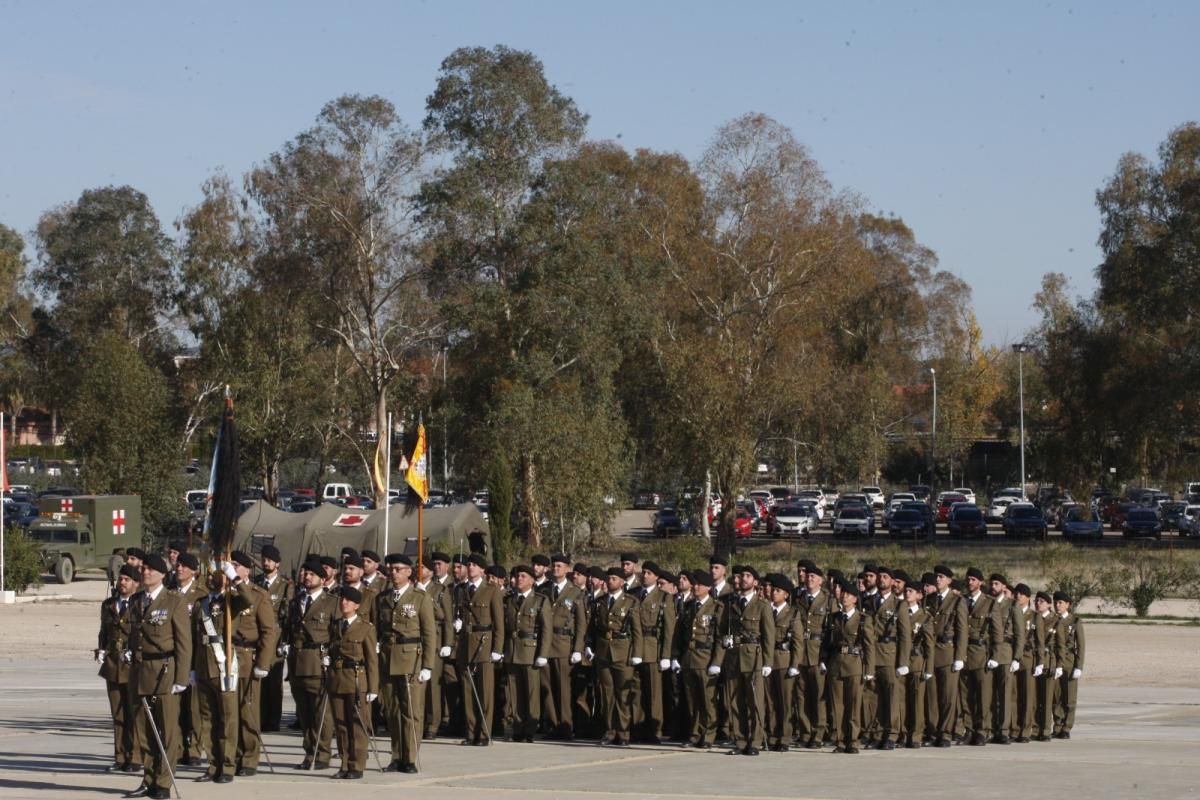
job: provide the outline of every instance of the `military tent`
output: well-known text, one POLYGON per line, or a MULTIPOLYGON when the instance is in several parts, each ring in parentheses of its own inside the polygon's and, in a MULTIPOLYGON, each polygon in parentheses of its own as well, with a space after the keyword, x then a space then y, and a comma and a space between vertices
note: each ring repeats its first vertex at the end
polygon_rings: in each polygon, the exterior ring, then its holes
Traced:
MULTIPOLYGON (((282 557, 281 572, 293 574, 306 555, 313 553, 337 557, 346 545, 358 550, 371 549, 383 556, 388 552, 400 552, 415 557, 417 550, 417 513, 407 513, 402 505, 393 505, 385 512, 348 509, 334 504, 324 504, 304 513, 285 512, 263 501, 257 501, 240 515, 234 539, 234 547, 251 553, 257 558, 263 546, 272 544, 279 549, 282 557), (385 548, 385 514, 389 517, 387 546, 385 548)), ((487 522, 473 503, 423 510, 423 535, 426 553, 439 550, 452 554, 478 552, 490 557, 491 543, 487 522)))

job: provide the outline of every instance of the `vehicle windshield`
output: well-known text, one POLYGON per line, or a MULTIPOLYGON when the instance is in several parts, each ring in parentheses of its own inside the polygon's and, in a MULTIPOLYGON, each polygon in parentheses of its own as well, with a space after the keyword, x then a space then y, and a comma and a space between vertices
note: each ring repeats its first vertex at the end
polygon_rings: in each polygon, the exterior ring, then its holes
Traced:
POLYGON ((72 530, 50 529, 33 529, 28 532, 29 538, 35 541, 49 543, 76 543, 78 540, 78 535, 76 531, 72 530))
POLYGON ((1164 512, 1181 513, 1186 510, 1187 506, 1186 503, 1176 502, 1162 504, 1162 508, 1164 512))
POLYGON ((1067 522, 1095 522, 1099 521, 1098 515, 1089 509, 1078 507, 1071 509, 1068 513, 1067 522))
POLYGON ((980 509, 973 507, 966 507, 960 508, 954 510, 953 514, 956 520, 969 521, 977 521, 983 518, 980 509))
POLYGON ((915 510, 906 510, 899 510, 893 517, 893 522, 914 522, 922 520, 919 512, 915 510))
POLYGON ((776 513, 776 517, 784 517, 807 516, 807 507, 793 505, 780 508, 776 513))
POLYGON ((844 509, 841 515, 841 519, 866 519, 866 513, 864 509, 860 507, 855 506, 844 509))
POLYGON ((1150 510, 1131 510, 1127 516, 1127 520, 1132 521, 1144 522, 1151 521, 1157 521, 1157 517, 1156 513, 1150 510))
POLYGON ((1041 513, 1035 507, 1021 506, 1016 506, 1009 509, 1009 513, 1013 518, 1020 519, 1032 519, 1041 517, 1041 513))

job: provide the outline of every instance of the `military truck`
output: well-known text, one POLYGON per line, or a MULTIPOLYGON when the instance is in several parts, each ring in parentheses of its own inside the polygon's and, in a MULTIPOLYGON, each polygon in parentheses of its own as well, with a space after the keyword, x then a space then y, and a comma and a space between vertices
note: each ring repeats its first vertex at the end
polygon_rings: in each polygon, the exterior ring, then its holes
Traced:
POLYGON ((30 523, 27 530, 28 537, 39 543, 45 569, 63 584, 70 583, 79 569, 104 569, 111 582, 124 564, 124 552, 129 547, 140 547, 142 540, 142 519, 139 495, 82 495, 70 497, 43 496, 39 501, 39 516, 30 523))

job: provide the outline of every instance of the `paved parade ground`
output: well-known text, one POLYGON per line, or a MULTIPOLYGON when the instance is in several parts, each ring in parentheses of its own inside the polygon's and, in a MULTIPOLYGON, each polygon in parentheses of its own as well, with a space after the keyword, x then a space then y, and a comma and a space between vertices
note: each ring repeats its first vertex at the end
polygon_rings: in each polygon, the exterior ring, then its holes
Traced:
MULTIPOLYGON (((193 783, 199 769, 181 770, 181 788, 185 798, 302 798, 349 792, 355 797, 489 798, 667 798, 671 797, 844 798, 879 794, 971 798, 1167 798, 1200 796, 1200 685, 1194 660, 1200 649, 1200 627, 1092 623, 1089 632, 1089 671, 1081 687, 1078 718, 1071 740, 1020 745, 864 752, 853 756, 803 750, 750 757, 726 755, 724 751, 696 752, 669 746, 640 746, 619 750, 582 743, 493 744, 490 748, 461 748, 454 739, 424 743, 419 776, 371 773, 352 786, 330 783, 331 772, 303 774, 291 769, 301 758, 298 735, 288 732, 265 736, 275 771, 221 785, 193 783)), ((89 654, 95 642, 96 602, 39 602, 0 608, 0 790, 1 798, 114 798, 137 785, 138 778, 102 772, 111 760, 111 733, 103 687, 89 654)), ((285 698, 285 722, 291 718, 291 700, 285 698)))

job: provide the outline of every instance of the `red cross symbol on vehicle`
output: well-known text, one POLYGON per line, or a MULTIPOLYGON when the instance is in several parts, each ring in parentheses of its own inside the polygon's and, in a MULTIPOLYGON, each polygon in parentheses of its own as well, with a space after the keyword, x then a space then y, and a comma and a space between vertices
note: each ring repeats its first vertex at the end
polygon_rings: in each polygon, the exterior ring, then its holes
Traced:
POLYGON ((60 510, 63 512, 73 512, 73 500, 70 498, 63 498, 61 501, 61 505, 60 510))
POLYGON ((126 531, 126 512, 122 509, 113 510, 112 518, 113 530, 113 535, 123 535, 126 531))

